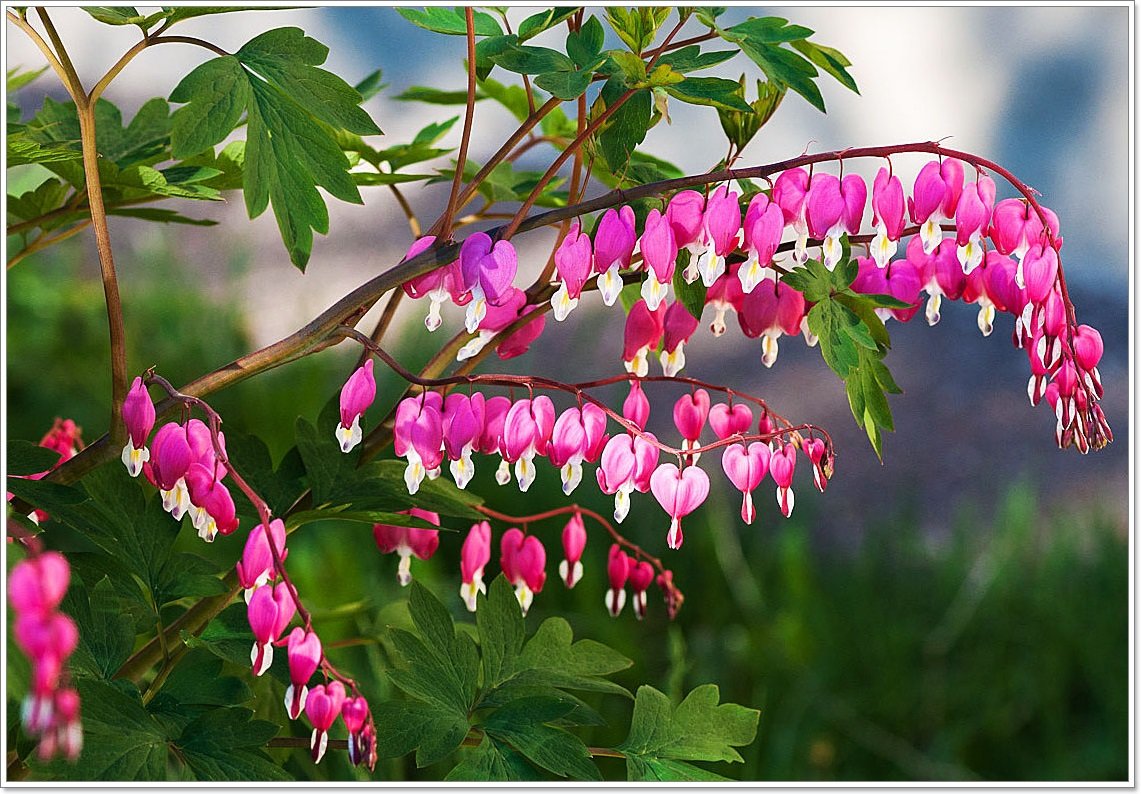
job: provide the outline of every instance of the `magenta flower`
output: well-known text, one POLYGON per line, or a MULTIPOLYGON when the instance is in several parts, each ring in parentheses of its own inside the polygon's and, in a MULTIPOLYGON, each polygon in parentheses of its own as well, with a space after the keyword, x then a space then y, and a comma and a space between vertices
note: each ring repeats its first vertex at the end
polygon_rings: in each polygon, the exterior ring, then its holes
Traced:
POLYGON ((981 263, 984 254, 982 240, 988 234, 995 198, 995 183, 990 177, 980 174, 977 183, 968 184, 963 188, 955 214, 957 251, 957 258, 965 273, 969 273, 981 263))
POLYGON ((636 618, 641 621, 645 617, 647 604, 646 591, 654 582, 654 568, 648 561, 642 561, 635 564, 630 560, 628 583, 632 592, 632 603, 636 618))
POLYGON ((1021 266, 1025 285, 1029 302, 1036 306, 1044 304, 1053 290, 1056 281, 1059 264, 1057 254, 1054 248, 1036 243, 1028 249, 1022 259, 1021 266))
POLYGON ((616 617, 621 613, 626 601, 625 586, 628 578, 632 560, 624 553, 618 544, 613 544, 610 548, 608 556, 607 572, 610 586, 605 597, 606 606, 611 617, 616 617))
POLYGON ((671 524, 667 534, 667 545, 672 549, 680 549, 684 538, 681 526, 681 518, 691 513, 704 502, 709 490, 709 479, 705 472, 696 466, 690 466, 681 471, 674 463, 666 463, 656 469, 651 478, 651 490, 661 506, 671 517, 671 524))
POLYGON ((463 345, 457 353, 457 361, 464 361, 477 355, 499 333, 517 320, 526 306, 527 302, 525 291, 510 286, 499 305, 485 305, 482 318, 479 323, 476 336, 463 345))
POLYGON ((745 262, 736 270, 742 293, 750 293, 763 278, 777 279, 776 273, 770 266, 780 243, 784 227, 784 218, 780 207, 763 193, 757 193, 751 201, 746 212, 743 227, 743 248, 747 255, 745 262))
POLYGON ((778 339, 783 334, 795 335, 799 333, 805 316, 805 303, 802 294, 780 282, 771 282, 766 280, 752 292, 742 298, 738 313, 738 320, 742 330, 749 338, 762 337, 762 363, 769 368, 775 363, 778 353, 778 339))
POLYGON ((777 178, 772 188, 772 199, 781 209, 785 226, 790 227, 797 234, 792 260, 799 266, 807 261, 807 251, 808 229, 806 217, 806 199, 810 182, 808 173, 799 167, 782 172, 777 178))
MULTIPOLYGON (((540 336, 545 328, 546 317, 544 313, 539 313, 508 336, 496 347, 496 354, 503 361, 526 353, 529 349, 530 344, 540 336)), ((539 305, 528 305, 512 320, 534 313, 539 309, 539 305)))
POLYGON ((534 595, 542 590, 546 578, 545 567, 546 558, 544 546, 536 536, 530 535, 525 536, 518 528, 510 528, 503 534, 501 541, 501 568, 509 582, 515 586, 516 597, 525 616, 533 601, 534 595))
POLYGON ((416 494, 425 477, 436 478, 443 460, 443 443, 442 397, 436 392, 426 392, 419 396, 406 398, 398 405, 394 426, 394 450, 397 456, 406 458, 405 482, 410 495, 416 494))
POLYGON ((726 271, 725 257, 735 250, 740 241, 739 236, 742 221, 738 193, 730 190, 726 185, 719 185, 708 197, 703 218, 703 232, 698 242, 700 249, 693 253, 684 275, 689 284, 696 279, 688 276, 695 274, 700 276, 704 285, 708 288, 726 271))
POLYGON ((237 529, 239 521, 236 515, 236 508, 228 489, 219 479, 215 479, 215 472, 200 463, 191 463, 185 476, 186 485, 191 505, 190 513, 193 525, 197 529, 199 537, 208 542, 213 542, 217 534, 229 535, 237 529))
MULTIPOLYGON (((436 269, 408 281, 402 287, 409 297, 416 299, 426 296, 430 299, 430 308, 425 320, 425 325, 430 333, 439 328, 442 322, 440 311, 441 304, 450 298, 456 305, 465 306, 471 299, 471 294, 465 290, 459 259, 450 264, 436 269)), ((436 239, 432 234, 415 240, 403 259, 408 261, 432 246, 436 239)))
POLYGON ((673 278, 678 252, 678 246, 668 217, 655 208, 649 212, 639 246, 648 275, 641 288, 641 294, 650 310, 654 312, 666 297, 673 278))
POLYGON ((146 446, 146 442, 156 420, 155 410, 147 388, 143 383, 141 377, 136 377, 125 398, 122 407, 122 417, 128 433, 128 439, 122 451, 121 458, 130 475, 135 478, 141 473, 143 464, 149 460, 150 454, 146 446))
POLYGON ((660 451, 657 445, 657 440, 652 433, 645 433, 644 436, 635 436, 632 445, 634 454, 635 464, 633 479, 634 489, 641 493, 648 493, 651 487, 650 482, 653 473, 657 466, 660 451))
POLYGON ((1084 324, 1077 327, 1073 334, 1073 358, 1087 385, 1094 390, 1095 394, 1100 398, 1103 390, 1099 371, 1097 367, 1104 353, 1104 345, 1101 335, 1095 328, 1084 324))
POLYGON ((560 414, 554 425, 548 449, 548 456, 552 465, 559 469, 564 493, 569 496, 581 482, 582 472, 582 463, 585 457, 587 438, 582 411, 578 408, 572 407, 560 414))
POLYGON ((306 704, 308 693, 307 684, 320 664, 323 655, 321 643, 316 634, 299 626, 293 629, 287 639, 287 654, 291 683, 285 694, 285 705, 290 719, 298 719, 306 704))
POLYGON ((741 512, 742 520, 751 526, 756 514, 751 492, 757 488, 769 470, 770 450, 766 443, 754 442, 747 446, 742 443, 726 447, 722 456, 722 466, 725 473, 734 486, 743 493, 741 512))
POLYGON ((905 205, 902 184, 898 177, 890 174, 886 167, 881 167, 874 181, 871 201, 873 216, 872 221, 876 234, 871 244, 871 255, 878 267, 883 268, 895 254, 905 225, 904 220, 905 205))
MULTIPOLYGON (((245 599, 248 605, 255 590, 275 578, 275 569, 272 551, 263 524, 259 524, 250 532, 241 559, 235 564, 239 583, 245 590, 245 599)), ((285 526, 281 519, 273 519, 270 523, 269 531, 275 547, 283 562, 287 555, 285 526)))
MULTIPOLYGON (((1038 215, 1025 200, 1012 198, 1001 201, 994 207, 990 230, 991 239, 1000 254, 1013 256, 1020 264, 1030 247, 1036 244, 1050 245, 1046 233, 1047 228, 1053 240, 1053 248, 1059 251, 1062 245, 1062 239, 1059 235, 1059 224, 1056 214, 1044 206, 1042 209, 1047 221, 1047 227, 1043 226, 1038 215)), ((1021 266, 1017 272, 1019 286, 1024 286, 1021 266)))
POLYGON ((560 286, 551 299, 552 313, 557 321, 562 322, 578 304, 583 286, 592 273, 592 249, 590 237, 581 231, 577 219, 572 225, 555 253, 555 264, 560 286))
POLYGON ((535 398, 517 401, 506 414, 503 428, 504 460, 515 465, 515 472, 520 492, 526 492, 534 481, 537 472, 534 462, 535 455, 545 455, 555 422, 555 408, 549 397, 542 395, 535 398))
POLYGON ((682 303, 676 301, 667 307, 663 323, 663 348, 659 357, 664 374, 669 377, 676 376, 685 366, 684 347, 698 327, 699 322, 682 303))
POLYGON ((705 197, 700 193, 693 190, 684 190, 675 194, 671 199, 666 211, 666 216, 674 236, 676 245, 680 248, 689 248, 697 242, 701 234, 705 203, 705 197))
POLYGON ((597 481, 603 493, 615 496, 614 520, 620 524, 628 514, 630 507, 630 493, 635 489, 635 475, 637 464, 632 437, 627 434, 620 434, 610 438, 603 450, 596 474, 597 481))
POLYGON ((373 373, 373 361, 370 357, 363 365, 353 372, 342 388, 340 395, 340 422, 335 432, 336 437, 343 453, 349 452, 362 440, 361 417, 374 400, 376 395, 376 385, 373 373))
MULTIPOLYGON (((401 586, 406 586, 412 582, 411 559, 413 555, 422 560, 431 558, 439 546, 439 530, 389 525, 377 523, 373 528, 374 539, 380 552, 385 554, 396 552, 400 558, 398 566, 397 578, 401 586)), ((399 513, 420 518, 429 523, 439 526, 440 520, 437 513, 414 507, 399 513)))
POLYGON ((925 253, 930 254, 935 250, 942 238, 941 224, 954 218, 964 181, 963 164, 956 160, 929 161, 920 171, 916 179, 909 205, 912 222, 921 226, 920 233, 925 253))
POLYGON ((649 417, 650 405, 639 380, 631 380, 629 392, 623 403, 622 413, 623 417, 632 423, 640 430, 644 430, 649 417))
POLYGON ((479 391, 470 396, 454 391, 445 399, 442 417, 444 450, 450 462, 449 467, 457 487, 464 489, 474 475, 475 467, 471 457, 484 425, 485 419, 485 398, 479 391))
POLYGON ((582 579, 583 569, 581 559, 587 540, 587 535, 581 513, 575 512, 564 528, 561 536, 564 553, 564 557, 559 566, 559 574, 568 589, 573 588, 578 581, 582 579))
POLYGON ((251 651, 251 662, 254 675, 259 677, 272 665, 274 644, 294 616, 296 607, 286 583, 282 582, 275 586, 265 585, 257 588, 249 599, 247 607, 247 616, 255 641, 251 651))
POLYGON ((650 351, 657 348, 663 332, 665 310, 659 307, 657 311, 651 311, 644 299, 639 299, 633 306, 627 316, 624 334, 624 345, 623 358, 626 371, 643 378, 648 372, 648 356, 650 351))
POLYGON ((792 514, 795 498, 792 486, 796 463, 796 447, 790 443, 786 443, 783 447, 772 452, 769 461, 769 470, 776 485, 776 499, 783 515, 787 518, 792 514))
POLYGON ((319 763, 327 749, 328 732, 340 714, 346 697, 344 687, 339 681, 333 681, 325 685, 316 685, 309 694, 305 707, 306 716, 314 727, 310 743, 312 756, 314 763, 319 763))
POLYGON ((858 175, 850 174, 842 181, 836 176, 822 173, 813 175, 805 202, 805 218, 810 236, 823 241, 822 251, 824 264, 830 270, 834 269, 842 254, 840 238, 843 233, 856 234, 859 229, 867 196, 866 185, 858 175))
POLYGON ((727 270, 706 292, 706 304, 712 306, 715 312, 714 317, 709 327, 712 334, 716 337, 723 335, 726 329, 725 316, 729 311, 737 312, 744 295, 740 278, 740 265, 734 264, 728 266, 727 270))
POLYGON ((818 491, 823 493, 827 485, 827 478, 825 474, 825 462, 827 450, 824 440, 819 438, 809 438, 803 441, 802 447, 813 466, 814 484, 818 491))
POLYGON ((683 438, 682 449, 687 450, 700 446, 699 439, 710 410, 710 398, 708 392, 703 389, 698 389, 691 394, 684 394, 677 400, 673 409, 674 424, 683 438))
POLYGON ((966 285, 966 278, 958 261, 954 241, 942 240, 932 255, 923 254, 922 239, 913 236, 908 245, 906 254, 907 258, 919 271, 923 289, 927 291, 929 297, 925 312, 926 320, 930 326, 937 324, 941 318, 940 309, 943 297, 953 300, 959 299, 966 285))
POLYGON ((68 615, 54 611, 18 613, 12 629, 14 642, 28 658, 32 667, 30 690, 22 704, 21 721, 30 733, 46 733, 56 721, 55 699, 64 665, 77 646, 79 637, 75 622, 68 615))
POLYGON ((491 557, 491 530, 489 522, 482 521, 472 526, 462 545, 460 566, 462 582, 460 590, 461 597, 470 612, 475 612, 477 608, 477 593, 486 594, 486 586, 483 580, 484 569, 491 557))
POLYGON ((8 596, 14 610, 21 614, 48 614, 57 608, 66 593, 70 578, 70 566, 59 552, 48 551, 23 560, 14 565, 8 577, 8 596))
POLYGON ((173 514, 178 521, 189 507, 189 498, 184 478, 191 461, 191 450, 187 440, 186 430, 182 425, 172 422, 165 424, 156 432, 151 444, 151 460, 144 465, 144 472, 148 479, 160 492, 164 510, 173 514))
POLYGON ((375 737, 370 735, 371 728, 368 724, 370 713, 368 703, 364 697, 347 697, 342 704, 341 715, 349 734, 348 747, 350 761, 354 766, 358 766, 364 761, 369 761, 375 750, 375 737))
POLYGON ((636 242, 635 217, 631 207, 623 205, 618 212, 612 208, 606 211, 597 226, 594 243, 594 270, 600 274, 598 278, 598 290, 605 306, 613 305, 624 285, 619 273, 620 270, 629 267, 636 242))
POLYGON ((493 243, 490 237, 482 232, 475 232, 462 242, 460 254, 460 264, 464 289, 471 292, 472 300, 468 305, 465 326, 469 333, 475 333, 489 305, 499 306, 510 296, 510 289, 517 270, 517 257, 514 247, 509 241, 501 240, 493 243))
POLYGON ((710 406, 708 420, 711 428, 718 439, 723 440, 732 436, 749 432, 753 416, 752 412, 748 405, 741 403, 730 405, 723 402, 710 406))

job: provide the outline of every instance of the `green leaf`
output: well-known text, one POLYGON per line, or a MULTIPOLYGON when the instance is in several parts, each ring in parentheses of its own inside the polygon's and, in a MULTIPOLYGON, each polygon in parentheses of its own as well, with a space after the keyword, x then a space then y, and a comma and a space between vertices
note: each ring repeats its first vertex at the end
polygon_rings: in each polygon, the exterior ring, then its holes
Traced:
POLYGON ((70 160, 78 160, 82 158, 82 153, 74 149, 72 144, 63 142, 55 143, 41 143, 36 141, 27 133, 23 131, 8 133, 7 140, 7 167, 37 163, 47 163, 70 160))
POLYGON ((658 64, 670 66, 676 72, 684 73, 712 67, 730 59, 737 54, 738 50, 730 50, 702 52, 698 45, 688 45, 672 52, 663 53, 658 60, 658 64))
POLYGON ((681 302, 691 315, 700 320, 705 304, 707 289, 699 278, 692 283, 686 283, 683 273, 689 262, 690 252, 683 249, 679 254, 679 259, 675 266, 673 284, 675 299, 681 302))
POLYGON ((317 428, 300 416, 295 423, 295 431, 298 451, 304 463, 308 485, 312 492, 314 504, 320 505, 330 501, 337 488, 347 480, 353 479, 359 452, 342 453, 333 436, 329 434, 327 439, 318 435, 317 428))
POLYGON ((815 82, 818 72, 810 62, 796 52, 782 48, 782 44, 811 35, 812 30, 794 25, 787 25, 787 20, 770 17, 761 19, 753 18, 733 27, 718 31, 725 40, 738 44, 743 52, 761 68, 769 81, 776 83, 779 87, 790 88, 800 94, 821 111, 826 111, 823 98, 815 82))
POLYGON ((583 24, 578 31, 573 31, 568 34, 566 41, 566 52, 580 69, 584 69, 589 65, 596 62, 604 44, 605 33, 601 24, 597 17, 591 16, 583 24))
MULTIPOLYGON (((223 660, 248 668, 253 637, 248 622, 247 608, 245 603, 240 602, 227 607, 210 622, 200 635, 196 636, 184 631, 180 635, 183 642, 190 648, 203 648, 223 660)), ((277 666, 276 661, 270 672, 277 666)))
POLYGON ((559 776, 577 780, 601 780, 601 775, 592 760, 586 745, 577 737, 564 730, 543 724, 566 714, 574 704, 554 698, 533 697, 520 699, 495 711, 484 725, 486 732, 495 738, 510 744, 533 763, 559 776))
MULTIPOLYGON (((397 12, 408 21, 417 26, 431 31, 448 35, 467 35, 467 30, 464 11, 460 8, 428 7, 423 9, 407 8, 396 8, 397 12)), ((495 36, 504 33, 499 24, 491 15, 476 10, 473 15, 475 36, 495 36)))
POLYGON ((890 339, 884 323, 876 314, 874 301, 864 299, 862 295, 839 293, 834 295, 833 299, 844 306, 858 317, 877 346, 885 348, 890 347, 890 339))
POLYGON ((402 756, 415 749, 417 766, 421 768, 449 757, 460 745, 470 729, 466 716, 431 703, 391 701, 381 703, 372 707, 372 714, 377 730, 377 758, 390 758, 402 756))
MULTIPOLYGON (((95 103, 96 149, 105 161, 123 168, 139 163, 155 162, 161 159, 171 132, 171 118, 168 103, 160 98, 154 98, 144 103, 128 126, 124 127, 120 110, 110 102, 101 98, 95 103)), ((42 145, 57 143, 71 144, 78 151, 80 129, 74 103, 59 103, 48 97, 35 117, 28 122, 25 129, 30 137, 42 145)))
POLYGON ((489 58, 493 63, 513 72, 530 75, 562 71, 575 71, 575 64, 569 57, 553 49, 531 46, 511 45, 489 58))
POLYGON ((615 50, 608 53, 609 61, 616 66, 624 80, 625 86, 630 87, 638 86, 645 82, 647 77, 646 64, 638 55, 625 51, 615 50))
POLYGON ((503 575, 499 575, 492 581, 486 598, 480 597, 476 615, 483 669, 483 687, 491 690, 508 677, 513 670, 524 641, 524 620, 511 586, 503 575))
POLYGON ((9 475, 27 475, 41 473, 49 470, 59 462, 61 457, 60 453, 52 449, 46 448, 25 440, 8 439, 6 450, 6 464, 9 475))
POLYGON ((451 770, 446 777, 445 781, 508 781, 535 780, 536 776, 533 769, 521 755, 507 744, 496 741, 493 737, 485 734, 480 744, 475 748, 467 751, 462 761, 451 770))
POLYGON ((168 709, 171 702, 183 705, 226 706, 241 704, 253 699, 253 692, 243 679, 237 677, 222 675, 223 661, 202 647, 189 651, 173 669, 149 707, 152 711, 161 698, 166 700, 168 709))
POLYGON ((360 97, 362 102, 372 98, 377 95, 386 86, 382 82, 382 69, 376 69, 356 84, 353 88, 360 97))
POLYGON ((220 571, 215 563, 192 553, 180 552, 170 556, 158 572, 152 590, 154 602, 161 606, 184 597, 194 597, 198 598, 219 595, 226 592, 226 587, 219 577, 220 571))
POLYGON ((628 779, 632 781, 650 782, 726 782, 730 779, 683 761, 632 756, 628 758, 628 779))
POLYGON ((108 209, 108 214, 123 217, 130 217, 160 223, 170 223, 206 227, 218 225, 217 221, 206 219, 198 219, 187 217, 173 210, 143 207, 121 207, 108 209))
POLYGON ((171 136, 173 156, 179 158, 191 157, 220 142, 235 129, 251 98, 248 76, 237 57, 227 56, 206 61, 183 78, 170 95, 170 102, 188 103, 174 112, 171 136))
POLYGON ((6 70, 6 92, 10 96, 32 82, 45 72, 49 67, 45 66, 38 69, 25 71, 21 71, 19 67, 6 70))
POLYGON ((129 25, 138 25, 145 31, 148 27, 147 23, 148 19, 145 15, 140 14, 135 8, 128 6, 88 6, 81 9, 96 20, 103 23, 116 26, 129 25))
POLYGON ((672 96, 686 103, 751 113, 753 109, 738 95, 739 85, 736 81, 713 77, 690 77, 679 83, 667 86, 666 91, 672 96))
MULTIPOLYGON (((611 172, 620 172, 630 161, 632 152, 643 142, 649 127, 652 104, 651 92, 647 88, 635 92, 610 117, 603 132, 598 137, 599 147, 611 172)), ((600 96, 602 102, 608 107, 618 100, 625 90, 614 77, 605 83, 600 96)))
POLYGON ((581 71, 556 71, 538 75, 534 81, 535 85, 562 100, 567 101, 573 100, 585 93, 591 82, 592 74, 591 69, 581 71))
POLYGON ((618 748, 627 755, 628 779, 679 779, 673 775, 686 772, 687 768, 664 763, 668 761, 722 761, 739 762, 743 760, 734 747, 749 745, 755 738, 760 712, 734 704, 719 704, 719 690, 716 685, 708 684, 694 689, 675 709, 664 694, 649 686, 640 686, 637 692, 629 736, 618 748))
POLYGON ((847 71, 845 67, 850 66, 851 62, 840 52, 833 48, 815 44, 806 40, 791 41, 791 46, 803 54, 813 63, 832 76, 843 85, 859 95, 859 91, 855 81, 847 71))
POLYGON ((575 7, 556 7, 541 11, 526 18, 519 24, 518 31, 519 40, 523 41, 533 37, 544 31, 557 25, 575 14, 579 9, 575 7))
POLYGON ((697 7, 695 11, 695 15, 699 22, 707 27, 716 28, 716 19, 725 12, 726 7, 697 7))
POLYGON ((258 6, 254 7, 246 6, 235 7, 229 6, 181 6, 177 7, 165 7, 159 18, 166 18, 173 24, 193 18, 202 16, 223 14, 247 11, 270 11, 291 8, 287 6, 258 6))
MULTIPOLYGON (((466 104, 467 90, 449 91, 428 87, 412 86, 393 98, 399 101, 416 101, 430 104, 449 105, 462 105, 466 104)), ((486 94, 477 93, 477 99, 486 98, 486 94)))
MULTIPOLYGON (((275 469, 267 446, 259 437, 229 429, 226 434, 227 454, 231 462, 256 493, 267 502, 273 514, 284 515, 304 493, 304 468, 301 457, 296 449, 285 455, 275 469)), ((249 503, 242 501, 242 505, 249 503)))
POLYGON ((290 529, 318 521, 335 520, 347 521, 372 525, 378 523, 394 526, 400 526, 434 530, 445 529, 420 518, 401 513, 372 510, 351 510, 339 507, 294 512, 286 518, 286 526, 290 529))
POLYGON ((525 121, 529 114, 529 107, 526 92, 521 86, 513 85, 506 85, 490 78, 485 78, 480 81, 479 86, 486 96, 498 102, 510 111, 517 121, 525 121))
POLYGON ((659 28, 668 17, 671 9, 666 8, 642 6, 634 8, 606 7, 607 21, 618 36, 633 52, 640 55, 653 41, 659 28))
POLYGON ((857 366, 859 361, 858 346, 855 339, 849 333, 849 328, 854 325, 861 325, 859 317, 841 304, 831 300, 821 300, 808 312, 808 325, 813 334, 818 335, 821 352, 826 363, 841 379, 846 379, 850 371, 857 366))
POLYGON ((517 662, 514 680, 521 684, 535 685, 539 684, 581 691, 598 691, 629 695, 626 689, 604 678, 628 667, 633 662, 606 645, 590 640, 580 640, 572 644, 573 634, 570 624, 558 616, 546 619, 526 644, 517 662))
POLYGON ((494 35, 476 42, 476 70, 477 81, 486 80, 495 66, 493 58, 497 54, 518 43, 518 36, 511 34, 505 35, 494 35))
POLYGON ((728 29, 732 33, 746 37, 755 42, 766 44, 777 44, 804 39, 814 34, 813 30, 803 26, 789 23, 787 19, 776 17, 751 17, 745 21, 728 29))
POLYGON ((74 579, 60 609, 73 617, 79 632, 79 643, 69 663, 75 671, 91 677, 109 680, 131 654, 135 636, 132 617, 123 608, 123 601, 107 577, 98 580, 94 586, 85 588, 74 579))

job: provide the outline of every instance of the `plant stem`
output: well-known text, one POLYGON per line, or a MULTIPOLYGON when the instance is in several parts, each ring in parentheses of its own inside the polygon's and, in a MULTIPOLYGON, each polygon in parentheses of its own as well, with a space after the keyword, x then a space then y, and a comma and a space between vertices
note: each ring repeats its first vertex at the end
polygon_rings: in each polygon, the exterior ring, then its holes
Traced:
POLYGON ((42 234, 33 241, 22 250, 15 254, 8 261, 6 267, 10 269, 27 257, 52 245, 69 238, 85 230, 91 223, 90 218, 85 220, 70 228, 55 234, 42 234))
POLYGON ((446 240, 451 240, 452 224, 456 213, 471 134, 476 96, 476 74, 475 51, 474 15, 472 7, 466 6, 465 11, 468 69, 466 110, 463 129, 451 191, 447 206, 439 224, 439 237, 446 240))

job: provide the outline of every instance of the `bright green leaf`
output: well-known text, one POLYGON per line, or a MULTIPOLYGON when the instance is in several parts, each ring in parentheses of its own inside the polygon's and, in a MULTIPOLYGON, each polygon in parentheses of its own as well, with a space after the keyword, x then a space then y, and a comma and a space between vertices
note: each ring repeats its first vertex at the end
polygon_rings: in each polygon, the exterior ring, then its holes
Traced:
MULTIPOLYGON (((450 35, 467 35, 467 29, 464 10, 460 8, 428 7, 423 9, 407 8, 396 8, 397 12, 408 21, 417 26, 435 32, 450 35)), ((476 10, 473 15, 475 36, 495 36, 503 33, 499 23, 490 15, 476 10)))
POLYGON ((666 91, 672 96, 686 103, 709 106, 717 108, 752 113, 753 109, 739 95, 739 85, 736 81, 713 77, 690 77, 680 82, 666 87, 666 91))

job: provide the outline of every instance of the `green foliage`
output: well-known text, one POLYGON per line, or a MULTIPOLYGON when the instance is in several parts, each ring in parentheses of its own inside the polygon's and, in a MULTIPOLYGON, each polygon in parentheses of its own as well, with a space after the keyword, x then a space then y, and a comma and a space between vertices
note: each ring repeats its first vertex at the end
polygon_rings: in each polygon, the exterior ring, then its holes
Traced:
POLYGON ((28 441, 8 439, 6 447, 6 467, 9 475, 27 475, 40 473, 51 469, 60 459, 60 454, 54 450, 39 446, 28 441))
POLYGON ((683 273, 689 262, 691 253, 683 248, 679 253, 679 257, 674 269, 673 286, 676 300, 680 301, 690 314, 700 321, 704 309, 707 290, 702 280, 698 279, 691 283, 685 281, 683 273))
MULTIPOLYGON (((748 144, 775 113, 785 95, 785 89, 771 82, 757 80, 757 98, 748 104, 750 111, 744 112, 734 109, 718 108, 719 120, 727 138, 739 152, 748 144)), ((743 102, 745 99, 745 78, 743 74, 738 82, 737 95, 743 102)))
MULTIPOLYGON (((644 140, 650 125, 652 99, 650 89, 641 89, 634 91, 610 117, 598 137, 598 148, 611 172, 621 173, 630 161, 634 151, 644 140)), ((627 90, 619 77, 612 77, 605 83, 591 113, 602 113, 608 107, 617 103, 627 90)))
POLYGON ((658 30, 668 17, 671 9, 658 7, 641 6, 632 8, 610 7, 606 8, 606 18, 611 28, 633 53, 640 55, 648 48, 656 36, 658 30))
MULTIPOLYGON (((464 9, 460 8, 428 7, 423 9, 405 8, 398 8, 397 12, 405 19, 415 25, 434 32, 450 35, 466 35, 467 31, 464 9)), ((504 32, 495 18, 485 12, 475 11, 473 17, 475 35, 483 37, 500 35, 504 32)))

